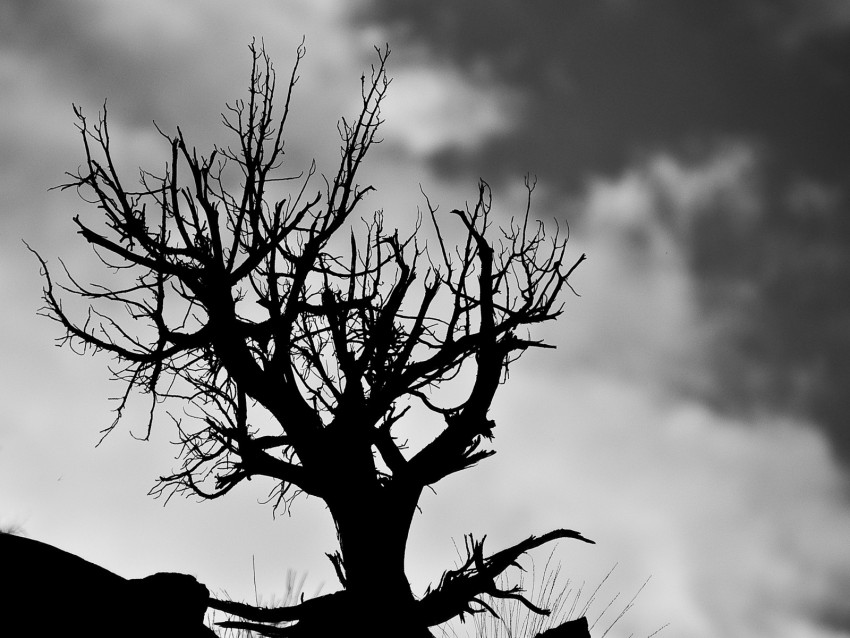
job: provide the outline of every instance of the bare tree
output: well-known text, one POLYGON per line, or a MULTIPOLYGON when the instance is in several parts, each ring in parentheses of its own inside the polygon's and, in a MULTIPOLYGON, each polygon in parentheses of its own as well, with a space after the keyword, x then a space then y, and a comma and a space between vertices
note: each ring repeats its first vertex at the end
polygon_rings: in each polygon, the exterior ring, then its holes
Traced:
POLYGON ((222 122, 239 143, 202 154, 188 144, 179 127, 173 135, 160 131, 171 152, 163 175, 143 171, 136 191, 124 187, 114 161, 105 108, 93 123, 75 106, 86 159, 67 184, 100 210, 92 220, 73 217, 79 234, 118 277, 108 286, 81 283, 68 273, 65 285, 55 283, 43 258, 45 313, 62 326, 66 344, 112 355, 114 377, 124 383, 113 430, 134 390, 149 395, 148 438, 161 402, 183 402, 182 417, 170 414, 180 438, 182 467, 159 480, 153 494, 188 493, 215 500, 254 476, 271 479, 273 505, 287 507, 298 492, 324 500, 335 522, 340 548, 329 555, 343 589, 284 608, 264 609, 227 601, 212 601, 212 606, 245 619, 229 623, 271 636, 325 635, 362 625, 373 635, 431 636, 427 627, 487 608, 481 594, 516 598, 542 614, 517 589, 499 590, 494 579, 527 551, 560 537, 588 541, 575 531, 556 530, 486 556, 482 540, 466 539, 467 560, 419 599, 412 594, 403 564, 411 522, 423 489, 494 454, 481 444, 494 438, 488 408, 511 363, 530 347, 548 347, 530 336, 530 326, 557 318, 570 275, 583 258, 565 265, 566 239, 530 219, 532 181, 527 180, 528 206, 492 240, 490 188, 482 180, 475 203, 444 216, 425 198, 433 241, 426 247, 421 224, 407 237, 386 230, 380 212, 365 222, 351 218, 373 187, 359 184, 357 176, 368 150, 379 141, 380 107, 390 83, 385 70, 389 49, 380 50, 370 76, 361 78, 362 108, 353 120, 340 120, 341 157, 337 171, 315 187, 316 163, 295 178, 284 172, 284 135, 303 44, 280 102, 273 67, 264 49, 253 45, 249 97, 227 106, 222 122), (417 451, 408 450, 393 431, 413 403, 443 424, 441 432, 417 451), (456 378, 470 378, 463 401, 443 406, 436 392, 443 383, 456 378), (62 305, 61 295, 86 299, 89 312, 80 320, 62 305), (461 242, 447 241, 446 220, 455 220, 461 242), (287 196, 275 200, 273 193, 287 180, 293 186, 287 196))

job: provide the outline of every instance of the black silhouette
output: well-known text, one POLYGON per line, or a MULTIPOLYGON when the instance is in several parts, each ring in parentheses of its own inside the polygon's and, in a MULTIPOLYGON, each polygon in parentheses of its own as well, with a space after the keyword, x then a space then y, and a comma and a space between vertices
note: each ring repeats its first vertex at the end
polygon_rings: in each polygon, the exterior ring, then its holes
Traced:
POLYGON ((209 599, 208 589, 189 575, 172 573, 158 573, 142 579, 126 579, 84 559, 47 544, 15 535, 0 533, 0 575, 4 592, 0 598, 2 635, 36 637, 78 635, 90 638, 150 638, 156 636, 167 638, 214 638, 215 634, 202 623, 209 599))
POLYGON ((557 627, 550 629, 538 634, 536 638, 590 638, 587 617, 582 617, 577 619, 563 623, 557 627))
POLYGON ((403 567, 408 534, 422 491, 494 454, 481 444, 494 438, 489 406, 511 363, 528 348, 548 346, 530 336, 529 328, 559 316, 568 279, 585 255, 565 266, 566 238, 533 221, 529 211, 534 182, 527 179, 528 205, 517 220, 493 233, 490 188, 482 180, 475 205, 442 216, 425 196, 430 227, 418 225, 409 237, 386 231, 380 211, 367 222, 354 215, 372 188, 357 181, 364 156, 378 140, 380 106, 389 84, 385 69, 389 49, 380 50, 370 77, 361 78, 362 106, 355 119, 340 121, 341 160, 337 169, 314 190, 315 162, 297 178, 284 170, 284 131, 303 50, 301 46, 281 105, 276 103, 275 73, 264 49, 253 46, 249 98, 228 106, 222 120, 237 142, 203 155, 189 145, 179 127, 173 136, 160 131, 170 153, 163 175, 141 172, 141 187, 126 188, 113 158, 105 110, 93 124, 75 106, 86 159, 67 185, 99 208, 98 215, 74 218, 79 234, 118 275, 110 285, 85 285, 72 278, 62 291, 85 299, 92 307, 77 319, 63 302, 43 258, 45 314, 62 325, 69 346, 110 354, 115 377, 125 383, 113 429, 134 389, 150 396, 149 434, 158 405, 164 400, 185 401, 187 418, 173 417, 182 447, 182 468, 162 478, 152 492, 171 496, 176 490, 213 500, 256 476, 273 480, 273 505, 287 507, 298 492, 324 500, 335 522, 340 548, 329 555, 343 589, 290 607, 273 610, 213 599, 211 606, 246 619, 229 626, 251 627, 264 635, 308 636, 366 628, 371 635, 431 636, 427 628, 461 614, 489 610, 481 594, 514 598, 543 614, 515 589, 500 590, 493 580, 527 551, 557 538, 586 539, 571 530, 555 530, 486 557, 482 541, 467 539, 468 561, 459 569, 446 571, 438 585, 418 600, 412 593, 403 567), (407 450, 394 429, 413 403, 445 425, 440 433, 418 450, 407 450), (465 396, 453 403, 438 391, 444 382, 468 378, 465 396), (279 194, 285 180, 295 185, 288 196, 279 194), (449 241, 449 223, 461 241, 449 241))

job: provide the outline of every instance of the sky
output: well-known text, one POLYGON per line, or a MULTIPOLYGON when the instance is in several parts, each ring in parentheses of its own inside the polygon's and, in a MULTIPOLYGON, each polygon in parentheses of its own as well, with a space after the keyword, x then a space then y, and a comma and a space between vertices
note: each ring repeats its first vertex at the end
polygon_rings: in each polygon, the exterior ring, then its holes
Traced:
MULTIPOLYGON (((407 567, 417 594, 454 563, 464 533, 486 534, 491 551, 559 526, 579 530, 597 545, 560 543, 555 552, 563 575, 589 592, 617 565, 587 613, 592 622, 619 595, 591 633, 600 636, 646 580, 651 579, 609 637, 664 635, 685 638, 834 638, 850 635, 850 329, 850 126, 850 4, 843 0, 630 0, 413 2, 409 0, 145 0, 8 0, 0 5, 0 389, 0 521, 132 578, 163 570, 193 573, 212 590, 252 601, 282 594, 289 569, 306 576, 307 595, 336 587, 332 567, 323 554, 336 548, 332 522, 321 504, 304 498, 277 518, 261 501, 271 486, 247 485, 221 501, 156 500, 146 494, 158 476, 177 466, 168 418, 157 421, 149 444, 133 440, 145 419, 142 406, 96 448, 100 430, 112 422, 108 360, 56 348, 59 326, 38 315, 42 280, 23 239, 56 266, 60 257, 86 281, 104 274, 72 226, 73 214, 92 211, 70 191, 50 190, 83 160, 71 103, 94 115, 105 101, 121 171, 162 167, 169 152, 151 122, 171 131, 178 125, 203 150, 228 140, 219 120, 225 103, 245 95, 251 38, 261 38, 284 78, 302 37, 307 41, 287 141, 292 164, 335 170, 338 117, 356 113, 360 76, 375 60, 374 47, 389 43, 391 86, 384 110, 383 144, 375 147, 365 171, 376 188, 365 207, 384 210, 388 223, 409 229, 423 203, 420 187, 445 211, 475 199, 479 177, 491 183, 498 220, 523 211, 523 175, 538 176, 532 211, 539 220, 569 222, 571 254, 589 256, 570 280, 579 295, 567 298, 563 316, 537 333, 558 349, 530 352, 515 365, 492 406, 498 454, 425 494, 411 532, 407 567)), ((548 554, 542 549, 532 557, 539 568, 548 554)))

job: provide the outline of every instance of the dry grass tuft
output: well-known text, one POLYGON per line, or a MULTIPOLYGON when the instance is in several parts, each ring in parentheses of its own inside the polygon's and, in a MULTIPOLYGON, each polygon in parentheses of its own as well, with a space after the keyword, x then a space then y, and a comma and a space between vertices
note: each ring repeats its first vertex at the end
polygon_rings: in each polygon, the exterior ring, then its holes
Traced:
MULTIPOLYGON (((591 635, 595 638, 604 638, 634 605, 636 599, 648 583, 651 577, 646 580, 628 602, 612 619, 612 614, 619 608, 616 604, 620 597, 620 593, 615 594, 599 612, 597 602, 604 587, 616 568, 616 563, 589 594, 585 595, 585 583, 577 584, 570 579, 561 580, 561 565, 554 562, 555 548, 548 556, 538 578, 538 569, 533 560, 528 579, 525 572, 519 575, 518 584, 523 590, 525 597, 539 607, 550 610, 550 616, 537 615, 517 600, 488 597, 485 602, 497 612, 498 618, 487 612, 473 615, 465 624, 455 619, 437 628, 436 635, 442 638, 533 638, 539 634, 570 620, 587 617, 591 635)), ((504 574, 499 588, 505 589, 511 584, 504 574)), ((663 630, 667 624, 645 637, 651 638, 663 630)))

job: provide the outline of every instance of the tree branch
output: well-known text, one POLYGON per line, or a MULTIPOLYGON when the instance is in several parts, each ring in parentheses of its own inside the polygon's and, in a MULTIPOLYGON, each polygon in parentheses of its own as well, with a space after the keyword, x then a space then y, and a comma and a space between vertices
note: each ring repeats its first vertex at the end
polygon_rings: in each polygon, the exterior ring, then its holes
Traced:
POLYGON ((483 556, 483 543, 487 536, 476 542, 470 534, 465 539, 467 557, 463 565, 455 570, 449 570, 444 573, 437 588, 433 590, 429 589, 425 596, 419 602, 419 612, 427 627, 439 624, 464 613, 476 614, 482 610, 471 607, 472 601, 482 605, 477 596, 487 594, 498 597, 508 597, 515 598, 536 613, 548 614, 548 611, 538 608, 523 597, 518 586, 504 591, 497 587, 495 579, 510 566, 519 566, 516 561, 524 553, 554 540, 565 538, 577 539, 587 543, 594 543, 573 530, 559 529, 547 533, 539 537, 531 536, 525 540, 488 557, 483 556))

